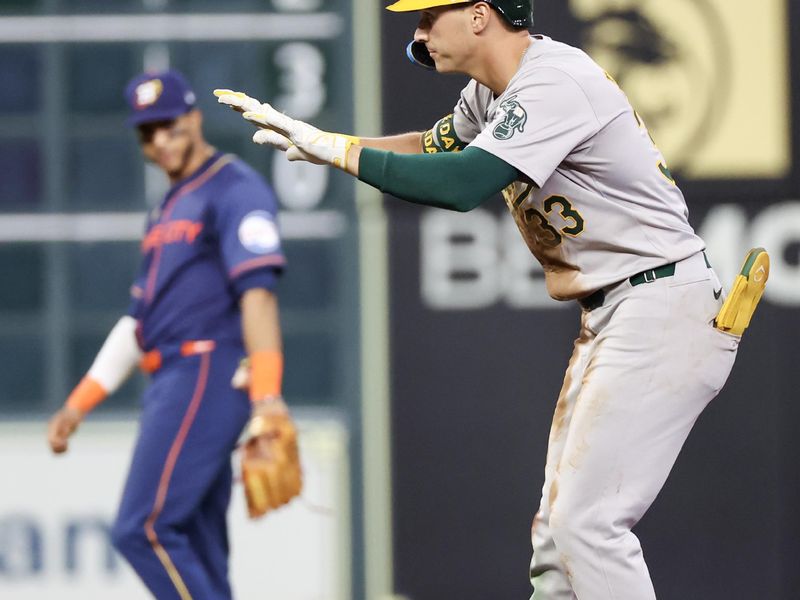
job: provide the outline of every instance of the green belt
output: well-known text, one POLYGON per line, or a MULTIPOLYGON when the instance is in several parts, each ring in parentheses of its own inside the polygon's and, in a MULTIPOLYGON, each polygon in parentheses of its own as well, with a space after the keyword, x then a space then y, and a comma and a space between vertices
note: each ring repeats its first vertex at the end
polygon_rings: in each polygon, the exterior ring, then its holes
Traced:
MULTIPOLYGON (((649 283, 661 278, 674 276, 676 263, 673 262, 656 268, 647 270, 636 274, 629 278, 630 286, 635 286, 645 283, 649 283)), ((588 296, 578 299, 578 302, 585 310, 590 311, 601 306, 605 300, 605 293, 602 288, 588 296)), ((705 263, 708 268, 712 268, 705 252, 703 252, 705 263)))
POLYGON ((645 283, 649 283, 661 278, 674 276, 675 270, 675 263, 670 263, 663 266, 641 272, 630 277, 629 280, 632 286, 636 286, 645 283))
MULTIPOLYGON (((674 276, 675 270, 675 263, 670 263, 662 266, 637 273, 629 278, 630 286, 636 286, 645 283, 649 283, 661 278, 674 276)), ((602 288, 583 298, 578 299, 578 302, 583 309, 587 311, 591 311, 603 305, 605 298, 605 292, 602 288)))

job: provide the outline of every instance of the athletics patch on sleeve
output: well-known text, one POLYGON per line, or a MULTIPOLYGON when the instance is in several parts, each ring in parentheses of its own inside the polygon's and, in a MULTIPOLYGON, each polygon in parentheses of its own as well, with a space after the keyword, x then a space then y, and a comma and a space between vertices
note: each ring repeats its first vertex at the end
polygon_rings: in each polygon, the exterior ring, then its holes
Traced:
POLYGON ((493 131, 493 136, 499 140, 507 140, 514 136, 516 131, 523 132, 527 119, 527 114, 525 110, 517 101, 515 96, 511 96, 500 104, 500 112, 504 115, 503 120, 496 125, 493 131))
POLYGON ((248 251, 258 254, 266 254, 278 249, 280 245, 280 239, 277 227, 271 214, 265 211, 258 211, 249 212, 242 220, 238 229, 238 236, 241 243, 248 251))

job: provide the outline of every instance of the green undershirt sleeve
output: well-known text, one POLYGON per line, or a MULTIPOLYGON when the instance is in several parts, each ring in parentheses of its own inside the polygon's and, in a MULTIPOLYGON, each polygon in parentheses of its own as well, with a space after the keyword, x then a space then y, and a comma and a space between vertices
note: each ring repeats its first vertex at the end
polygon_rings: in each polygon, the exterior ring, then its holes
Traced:
POLYGON ((500 191, 519 177, 517 170, 501 159, 479 148, 469 147, 460 152, 444 152, 432 154, 401 154, 368 148, 362 148, 359 163, 359 179, 386 193, 414 203, 461 212, 472 210, 494 194, 500 191))

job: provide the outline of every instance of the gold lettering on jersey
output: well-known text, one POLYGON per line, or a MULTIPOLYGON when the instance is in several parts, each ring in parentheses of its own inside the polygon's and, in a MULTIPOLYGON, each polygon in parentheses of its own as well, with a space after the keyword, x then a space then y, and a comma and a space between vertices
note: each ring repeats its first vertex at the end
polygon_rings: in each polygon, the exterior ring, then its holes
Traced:
MULTIPOLYGON (((503 190, 505 196, 507 189, 511 196, 511 200, 509 203, 512 210, 517 210, 528 198, 531 194, 534 188, 533 184, 526 184, 518 195, 514 195, 516 191, 516 188, 513 183, 512 185, 503 190)), ((506 199, 508 203, 508 197, 506 199)))
POLYGON ((577 237, 585 230, 585 220, 579 211, 574 208, 570 200, 563 196, 557 195, 550 196, 543 201, 541 210, 527 202, 534 188, 532 184, 524 185, 517 182, 503 189, 503 195, 510 210, 527 241, 532 238, 536 244, 549 248, 555 248, 561 244, 565 235, 571 237, 577 237), (565 225, 559 229, 549 217, 554 209, 565 225))
POLYGON ((562 241, 562 237, 543 214, 533 207, 527 207, 522 213, 526 224, 532 227, 535 231, 534 235, 537 241, 544 246, 552 248, 560 245, 562 241))
MULTIPOLYGON (((662 155, 660 160, 656 166, 662 176, 672 185, 677 185, 675 179, 667 165, 665 160, 662 155)), ((657 146, 653 137, 644 122, 644 121, 637 111, 633 111, 633 114, 639 128, 647 134, 655 149, 661 154, 661 153, 657 146)), ((614 80, 609 77, 612 81, 614 80)))
POLYGON ((513 210, 513 203, 516 197, 517 182, 513 182, 500 191, 510 210, 513 210))
POLYGON ((664 178, 673 185, 677 185, 675 180, 672 174, 670 169, 668 167, 665 162, 662 161, 657 164, 657 167, 664 178))
POLYGON ((584 218, 577 210, 573 208, 572 204, 568 199, 563 196, 554 195, 547 198, 543 203, 543 208, 548 215, 556 205, 560 207, 559 214, 565 222, 572 222, 572 225, 568 225, 560 229, 561 233, 575 238, 583 232, 585 224, 584 218))

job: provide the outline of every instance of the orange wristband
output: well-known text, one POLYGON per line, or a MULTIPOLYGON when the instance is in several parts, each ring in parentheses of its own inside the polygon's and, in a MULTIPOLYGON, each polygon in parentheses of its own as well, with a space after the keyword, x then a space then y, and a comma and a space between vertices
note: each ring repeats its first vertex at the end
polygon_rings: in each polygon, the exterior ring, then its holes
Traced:
POLYGON ((107 392, 98 381, 86 375, 75 388, 69 396, 66 402, 67 407, 79 410, 84 413, 88 413, 107 397, 107 392))
POLYGON ((283 353, 278 350, 265 350, 255 352, 250 355, 250 381, 249 392, 250 398, 253 402, 270 397, 277 397, 281 395, 281 388, 283 369, 283 353))

